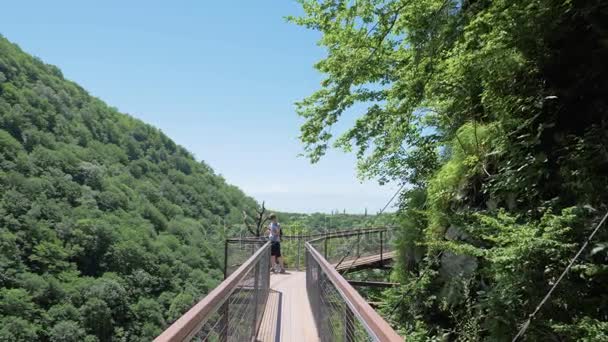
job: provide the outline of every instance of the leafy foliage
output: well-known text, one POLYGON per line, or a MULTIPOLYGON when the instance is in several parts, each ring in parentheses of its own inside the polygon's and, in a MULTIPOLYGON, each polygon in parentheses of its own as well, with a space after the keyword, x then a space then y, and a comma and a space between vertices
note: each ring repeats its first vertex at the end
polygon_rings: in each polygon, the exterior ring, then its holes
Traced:
MULTIPOLYGON (((510 340, 590 232, 598 217, 608 209, 605 187, 608 182, 608 80, 607 64, 596 62, 608 59, 608 6, 605 1, 519 0, 450 0, 390 1, 300 0, 305 14, 288 20, 323 33, 319 44, 326 48, 327 56, 315 65, 326 77, 319 90, 297 104, 298 113, 306 120, 300 130, 306 153, 314 163, 332 146, 357 153, 361 175, 410 184, 410 188, 401 195, 399 261, 395 276, 404 286, 399 290, 387 291, 386 316, 406 334, 417 340, 510 340), (353 127, 335 136, 334 124, 346 113, 363 109, 353 127)), ((605 228, 530 326, 526 336, 531 340, 563 340, 602 337, 608 316, 602 282, 606 280, 608 261, 604 250, 608 237, 605 228)))
POLYGON ((222 264, 219 243, 228 229, 240 224, 243 210, 251 211, 257 204, 235 187, 228 184, 204 163, 195 161, 191 154, 156 129, 109 107, 72 82, 65 80, 58 69, 24 53, 16 46, 0 36, 0 341, 149 341, 219 282, 222 264))

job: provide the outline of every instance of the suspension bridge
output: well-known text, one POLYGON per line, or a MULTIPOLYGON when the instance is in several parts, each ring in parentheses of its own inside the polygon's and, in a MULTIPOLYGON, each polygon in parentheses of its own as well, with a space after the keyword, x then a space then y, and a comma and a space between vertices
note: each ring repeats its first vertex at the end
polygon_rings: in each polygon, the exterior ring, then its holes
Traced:
POLYGON ((285 274, 270 274, 270 242, 255 238, 227 239, 225 245, 224 281, 156 338, 154 342, 201 341, 260 341, 264 342, 293 341, 404 341, 357 291, 354 286, 395 286, 390 283, 364 280, 350 281, 345 278, 349 273, 368 268, 379 269, 388 267, 395 255, 392 245, 393 230, 386 228, 340 231, 310 235, 282 236, 282 242, 288 270, 285 274))

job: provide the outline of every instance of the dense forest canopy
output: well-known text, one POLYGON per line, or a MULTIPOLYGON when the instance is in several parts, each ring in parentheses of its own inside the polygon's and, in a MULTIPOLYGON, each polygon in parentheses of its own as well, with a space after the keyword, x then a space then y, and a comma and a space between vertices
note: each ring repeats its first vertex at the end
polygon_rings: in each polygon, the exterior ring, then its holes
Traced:
POLYGON ((229 185, 208 166, 194 160, 193 156, 158 130, 112 108, 90 95, 76 84, 64 79, 59 69, 30 56, 0 36, 0 341, 149 341, 221 280, 223 263, 220 251, 225 229, 242 224, 243 210, 251 211, 257 204, 234 186, 229 185))
POLYGON ((347 214, 336 211, 330 214, 320 213, 305 214, 297 213, 288 213, 278 212, 277 217, 282 227, 283 233, 287 235, 306 234, 314 234, 339 230, 386 227, 395 225, 395 215, 391 213, 369 215, 365 214, 347 214))
MULTIPOLYGON (((306 153, 314 163, 332 146, 357 153, 362 176, 409 185, 400 198, 399 264, 393 276, 404 285, 388 292, 384 314, 412 340, 511 340, 608 208, 608 2, 599 0, 319 0, 299 0, 306 14, 288 20, 323 33, 319 43, 328 53, 315 67, 326 76, 319 90, 296 104, 298 112, 305 120, 300 130, 306 153), (334 125, 346 111, 365 108, 352 128, 336 136, 334 125)), ((530 341, 608 340, 608 230, 603 228, 531 324, 525 336, 530 341)))

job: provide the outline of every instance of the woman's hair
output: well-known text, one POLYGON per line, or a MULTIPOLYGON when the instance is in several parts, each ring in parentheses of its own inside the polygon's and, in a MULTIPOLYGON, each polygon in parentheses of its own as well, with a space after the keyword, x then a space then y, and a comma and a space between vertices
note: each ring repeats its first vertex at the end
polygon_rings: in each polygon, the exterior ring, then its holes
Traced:
POLYGON ((276 215, 273 213, 272 212, 269 216, 269 219, 274 220, 272 219, 276 219, 276 215))

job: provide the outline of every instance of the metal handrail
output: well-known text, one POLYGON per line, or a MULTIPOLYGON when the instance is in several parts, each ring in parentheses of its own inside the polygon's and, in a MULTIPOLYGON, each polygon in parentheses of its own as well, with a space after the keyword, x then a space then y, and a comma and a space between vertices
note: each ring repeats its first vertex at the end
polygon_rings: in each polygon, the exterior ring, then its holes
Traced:
MULTIPOLYGON (((296 255, 293 255, 293 263, 288 266, 289 269, 295 267, 296 271, 301 269, 302 260, 304 249, 303 242, 309 242, 313 243, 321 240, 328 239, 341 238, 360 235, 379 233, 379 236, 382 236, 382 232, 386 232, 394 228, 392 227, 373 227, 369 228, 365 228, 330 231, 326 233, 287 235, 280 236, 283 242, 295 242, 298 244, 294 247, 297 249, 296 255)), ((238 257, 234 258, 233 253, 237 252, 236 255, 243 252, 243 246, 248 245, 254 246, 268 241, 268 237, 256 237, 250 236, 248 237, 235 237, 226 239, 224 249, 224 277, 230 274, 233 268, 237 267, 245 260, 238 257), (238 244, 238 248, 234 250, 234 244, 238 244)), ((283 251, 285 255, 290 255, 290 248, 283 251)), ((359 249, 357 244, 357 250, 359 249)))
MULTIPOLYGON (((226 239, 225 252, 225 280, 153 341, 158 342, 173 342, 193 340, 245 341, 255 337, 264 311, 270 284, 269 249, 270 243, 264 238, 254 237, 238 239, 226 239), (238 250, 238 257, 228 266, 228 242, 243 243, 238 250)), ((298 270, 300 262, 300 244, 305 243, 307 278, 306 283, 313 291, 314 295, 309 297, 312 306, 316 303, 318 309, 314 314, 318 329, 330 330, 328 334, 318 336, 325 342, 346 337, 345 341, 354 341, 360 338, 382 341, 398 341, 402 340, 347 281, 336 270, 337 266, 330 263, 331 258, 325 257, 315 248, 325 248, 322 253, 328 254, 328 240, 356 237, 356 256, 360 257, 359 250, 360 236, 371 234, 387 237, 389 228, 366 228, 362 229, 333 231, 321 234, 282 236, 285 241, 298 241, 298 270), (326 324, 328 311, 331 315, 332 321, 346 329, 341 333, 335 334, 338 325, 331 327, 326 324), (325 244, 315 247, 315 243, 325 239, 325 244)), ((380 264, 382 264, 383 242, 380 241, 380 264)), ((340 254, 338 266, 344 261, 345 255, 340 254)), ((374 241, 368 240, 371 244, 372 249, 376 248, 374 241)), ((348 249, 346 256, 352 252, 348 249)))
MULTIPOLYGON (((393 227, 386 227, 384 228, 379 228, 358 230, 342 231, 336 234, 328 235, 306 241, 314 245, 323 240, 324 245, 315 247, 322 249, 322 253, 325 259, 329 261, 336 269, 340 268, 341 264, 347 260, 347 257, 352 256, 356 260, 363 256, 360 254, 361 236, 367 236, 374 235, 379 238, 378 245, 379 249, 376 254, 379 258, 376 263, 382 266, 383 264, 394 256, 393 253, 386 250, 389 246, 384 243, 384 238, 390 238, 393 227), (329 253, 329 246, 328 242, 334 239, 347 238, 354 236, 358 237, 356 241, 353 241, 351 248, 345 254, 337 255, 338 259, 334 260, 329 253), (385 259, 386 255, 389 257, 385 259), (352 252, 355 254, 350 254, 352 252)), ((345 268, 343 266, 340 271, 348 271, 350 267, 345 268)))
POLYGON ((285 235, 281 237, 283 238, 298 239, 303 237, 308 238, 319 238, 341 236, 347 236, 359 234, 369 232, 374 232, 391 229, 393 227, 371 227, 369 228, 348 229, 342 230, 329 231, 322 233, 309 234, 297 235, 285 235))
POLYGON ((256 251, 251 257, 206 296, 176 321, 153 341, 158 342, 175 342, 188 341, 193 338, 205 323, 213 314, 217 312, 247 275, 267 253, 270 243, 266 242, 263 246, 256 251))
MULTIPOLYGON (((349 236, 363 233, 372 232, 385 231, 390 229, 393 227, 384 227, 380 228, 370 228, 350 229, 342 230, 330 231, 323 233, 308 234, 294 235, 282 235, 281 239, 286 240, 290 240, 307 239, 310 243, 310 239, 321 239, 326 237, 330 237, 349 236)), ((264 237, 235 237, 231 238, 227 238, 226 241, 231 242, 257 242, 264 241, 268 238, 264 237)))
POLYGON ((351 230, 343 230, 332 233, 324 234, 315 234, 315 238, 307 241, 307 242, 312 243, 323 240, 327 238, 335 238, 353 236, 369 233, 377 233, 387 231, 391 229, 391 227, 387 227, 383 228, 371 228, 351 230))
MULTIPOLYGON (((306 242, 305 247, 310 256, 319 266, 322 272, 333 285, 340 295, 341 299, 346 303, 350 310, 362 324, 370 336, 377 341, 385 341, 392 342, 403 341, 403 338, 396 333, 392 328, 367 302, 334 268, 309 242, 306 242)), ((307 277, 307 282, 320 281, 312 276, 307 277)), ((311 283, 306 286, 313 286, 311 283)))

